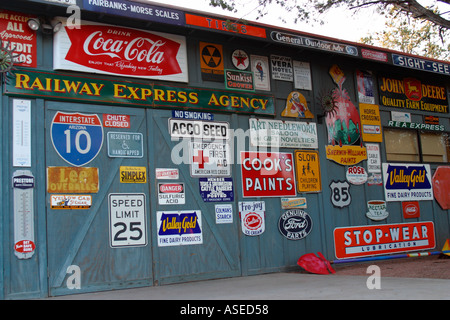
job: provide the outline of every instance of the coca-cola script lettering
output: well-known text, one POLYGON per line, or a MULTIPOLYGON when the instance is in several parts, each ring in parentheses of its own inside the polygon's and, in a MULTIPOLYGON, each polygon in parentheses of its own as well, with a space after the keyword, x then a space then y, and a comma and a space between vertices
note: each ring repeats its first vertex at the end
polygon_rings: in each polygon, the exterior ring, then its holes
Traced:
POLYGON ((185 49, 185 41, 184 37, 158 33, 153 33, 132 29, 113 26, 95 24, 91 25, 83 24, 80 29, 74 29, 66 28, 56 36, 55 49, 57 53, 56 69, 67 69, 81 71, 102 73, 178 81, 187 81, 185 49), (58 45, 65 42, 69 45, 66 53, 62 51, 65 46, 58 45))

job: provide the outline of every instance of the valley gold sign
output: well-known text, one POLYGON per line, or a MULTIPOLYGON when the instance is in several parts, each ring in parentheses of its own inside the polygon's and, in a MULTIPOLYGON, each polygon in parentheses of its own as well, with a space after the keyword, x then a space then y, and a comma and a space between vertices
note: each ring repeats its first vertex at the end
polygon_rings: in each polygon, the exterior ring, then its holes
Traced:
POLYGON ((73 100, 79 102, 128 105, 155 108, 181 108, 195 110, 255 114, 275 115, 274 99, 272 95, 266 95, 240 92, 224 91, 213 89, 186 87, 177 87, 165 86, 152 83, 110 81, 98 78, 83 78, 64 74, 33 70, 18 70, 15 74, 15 79, 6 84, 5 94, 15 96, 28 96, 61 100, 73 100))

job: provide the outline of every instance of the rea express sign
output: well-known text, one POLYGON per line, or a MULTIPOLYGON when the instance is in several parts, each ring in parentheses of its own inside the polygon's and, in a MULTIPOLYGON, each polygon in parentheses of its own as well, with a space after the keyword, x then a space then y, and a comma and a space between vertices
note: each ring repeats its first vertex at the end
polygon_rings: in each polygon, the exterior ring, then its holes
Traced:
POLYGON ((108 74, 162 80, 184 82, 188 82, 187 65, 186 40, 181 36, 153 32, 88 22, 83 22, 81 28, 63 28, 54 35, 54 69, 59 69, 108 74))
POLYGON ((264 152, 258 152, 242 151, 240 155, 241 157, 242 183, 244 197, 265 197, 296 196, 294 165, 292 153, 280 153, 274 152, 270 153, 264 152))
POLYGON ((435 232, 433 222, 417 222, 415 223, 389 224, 387 225, 372 225, 336 228, 334 232, 335 254, 338 259, 342 259, 378 255, 412 251, 433 249, 435 246, 435 232))

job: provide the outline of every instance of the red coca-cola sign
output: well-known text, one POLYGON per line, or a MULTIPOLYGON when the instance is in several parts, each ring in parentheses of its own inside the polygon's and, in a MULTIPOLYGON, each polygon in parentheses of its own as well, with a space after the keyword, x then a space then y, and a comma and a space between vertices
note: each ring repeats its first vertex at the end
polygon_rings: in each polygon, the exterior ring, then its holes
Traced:
POLYGON ((403 217, 406 219, 407 218, 419 218, 420 216, 420 209, 419 202, 417 201, 408 201, 406 202, 402 202, 403 217))
POLYGON ((169 76, 184 76, 186 72, 185 41, 183 37, 172 35, 107 25, 91 24, 83 24, 80 29, 72 28, 66 26, 62 32, 58 32, 55 38, 56 62, 56 69, 67 69, 79 71, 96 72, 137 77, 152 77, 161 78, 169 76))

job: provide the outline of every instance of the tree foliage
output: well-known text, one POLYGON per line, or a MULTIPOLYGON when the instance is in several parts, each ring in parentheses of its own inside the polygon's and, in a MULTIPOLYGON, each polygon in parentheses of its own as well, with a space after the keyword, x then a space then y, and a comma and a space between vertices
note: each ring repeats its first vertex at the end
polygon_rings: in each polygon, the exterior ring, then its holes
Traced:
MULTIPOLYGON (((320 18, 320 14, 324 13, 334 8, 341 7, 347 8, 356 12, 362 9, 375 10, 382 14, 384 14, 392 9, 401 14, 414 19, 421 19, 429 21, 443 32, 450 30, 450 0, 434 0, 432 5, 428 6, 424 6, 416 0, 309 0, 257 0, 258 3, 257 10, 259 18, 269 13, 268 9, 270 5, 274 4, 283 8, 287 11, 296 13, 294 18, 295 22, 299 21, 324 23, 320 18), (436 10, 438 5, 446 9, 440 12, 436 10)), ((236 5, 243 0, 209 0, 211 6, 220 7, 225 10, 236 12, 236 5)))
POLYGON ((392 19, 388 19, 385 24, 386 28, 382 32, 377 32, 361 39, 360 41, 365 44, 374 45, 404 52, 436 59, 446 60, 450 60, 450 41, 441 35, 445 32, 428 20, 423 21, 402 16, 398 17, 393 9, 386 15, 392 19))

